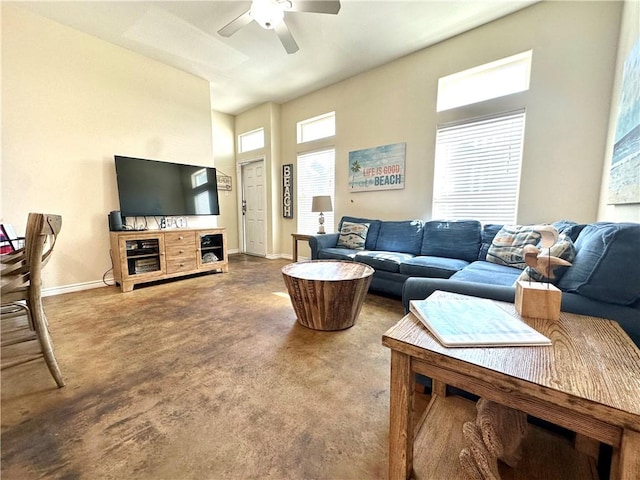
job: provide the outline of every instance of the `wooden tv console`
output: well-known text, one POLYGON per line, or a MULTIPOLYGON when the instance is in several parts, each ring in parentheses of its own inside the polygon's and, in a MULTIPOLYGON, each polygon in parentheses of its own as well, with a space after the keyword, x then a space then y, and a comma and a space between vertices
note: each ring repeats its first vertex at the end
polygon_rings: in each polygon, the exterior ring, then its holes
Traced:
POLYGON ((110 232, 110 243, 114 267, 114 280, 120 285, 123 292, 129 292, 133 290, 134 285, 198 273, 217 271, 228 272, 228 265, 226 231, 224 228, 207 228, 205 229, 184 229, 110 232))

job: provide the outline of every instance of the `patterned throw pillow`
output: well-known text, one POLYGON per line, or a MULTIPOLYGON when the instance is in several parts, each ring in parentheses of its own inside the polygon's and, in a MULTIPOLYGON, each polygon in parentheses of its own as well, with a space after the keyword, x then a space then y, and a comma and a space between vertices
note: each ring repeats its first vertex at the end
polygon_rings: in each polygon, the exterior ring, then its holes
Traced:
POLYGON ((359 250, 364 250, 365 243, 370 225, 369 223, 355 223, 344 221, 340 233, 337 244, 337 247, 359 250))
MULTIPOLYGON (((555 244, 549 248, 542 248, 538 247, 540 251, 539 257, 550 256, 559 258, 567 261, 571 263, 575 260, 576 254, 576 250, 571 238, 566 235, 560 234, 555 244)), ((552 270, 554 278, 548 279, 542 274, 532 268, 527 266, 517 280, 544 282, 548 281, 553 284, 556 284, 569 267, 567 266, 555 266, 552 270)))
POLYGON ((492 243, 487 252, 486 261, 494 263, 504 265, 524 270, 526 266, 522 252, 522 248, 528 244, 535 245, 540 241, 541 237, 540 233, 534 231, 534 226, 512 225, 504 225, 493 239, 492 243))

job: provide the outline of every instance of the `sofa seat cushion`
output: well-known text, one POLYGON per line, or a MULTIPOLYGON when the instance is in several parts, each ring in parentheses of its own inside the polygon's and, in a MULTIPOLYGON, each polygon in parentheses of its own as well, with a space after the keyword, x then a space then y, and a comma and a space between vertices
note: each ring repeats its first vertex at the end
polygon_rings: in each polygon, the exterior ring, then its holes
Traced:
POLYGON ((379 220, 360 218, 359 217, 343 216, 338 227, 338 232, 341 232, 345 222, 353 223, 358 224, 368 224, 369 226, 368 231, 366 237, 364 248, 366 250, 376 250, 376 242, 379 234, 380 228, 382 222, 379 220))
POLYGON ((419 220, 407 220, 405 221, 383 221, 380 225, 380 229, 376 243, 375 250, 387 252, 403 252, 418 255, 420 252, 423 236, 423 223, 419 220))
POLYGON ((503 265, 496 264, 485 261, 477 261, 470 264, 450 277, 453 280, 494 285, 512 286, 522 272, 520 269, 503 265))
POLYGON ((576 257, 572 265, 557 284, 560 289, 567 292, 576 293, 595 300, 622 305, 631 305, 640 299, 640 223, 617 223, 599 222, 585 226, 575 243, 576 257))
POLYGON ((473 220, 460 220, 456 221, 429 221, 424 224, 424 232, 420 255, 435 257, 443 257, 464 260, 471 263, 477 259, 481 243, 481 225, 479 221, 473 220))
POLYGON ((348 249, 341 247, 330 247, 318 251, 318 259, 348 260, 354 260, 357 253, 361 253, 363 250, 348 249))
POLYGON ((405 260, 400 266, 400 273, 410 276, 437 278, 449 278, 455 273, 467 266, 470 263, 464 260, 449 258, 430 256, 418 256, 405 260))
POLYGON ((385 271, 395 273, 399 273, 399 268, 402 263, 414 257, 414 255, 400 252, 374 251, 358 251, 354 259, 359 262, 364 263, 372 267, 377 271, 385 271))

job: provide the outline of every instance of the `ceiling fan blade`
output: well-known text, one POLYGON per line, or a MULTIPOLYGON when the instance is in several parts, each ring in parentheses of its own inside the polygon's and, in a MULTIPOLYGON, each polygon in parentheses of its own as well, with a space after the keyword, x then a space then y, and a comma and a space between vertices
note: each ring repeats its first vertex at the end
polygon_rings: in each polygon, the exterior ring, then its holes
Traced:
POLYGON ((284 21, 283 21, 274 28, 274 29, 279 38, 281 42, 288 54, 292 54, 298 51, 299 48, 296 42, 284 21))
POLYGON ((338 0, 330 1, 332 0, 291 0, 292 7, 285 9, 288 11, 318 13, 333 14, 338 14, 341 6, 338 0))
POLYGON ((230 22, 225 26, 219 30, 218 29, 218 34, 224 37, 229 37, 235 33, 241 28, 250 23, 253 19, 250 14, 250 9, 230 22))

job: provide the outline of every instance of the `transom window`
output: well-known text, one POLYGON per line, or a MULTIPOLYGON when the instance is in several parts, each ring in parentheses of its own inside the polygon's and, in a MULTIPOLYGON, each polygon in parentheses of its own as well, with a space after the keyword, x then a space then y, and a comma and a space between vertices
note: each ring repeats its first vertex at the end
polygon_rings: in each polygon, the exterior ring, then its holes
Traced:
POLYGON ((252 131, 241 134, 238 137, 238 152, 241 153, 264 148, 264 128, 260 128, 252 131))
POLYGON ((297 123, 297 142, 298 144, 329 137, 334 136, 336 131, 335 122, 335 112, 331 112, 308 119, 297 123))
POLYGON ((437 112, 438 112, 490 99, 528 90, 529 86, 532 50, 508 57, 440 78, 438 84, 437 112))

